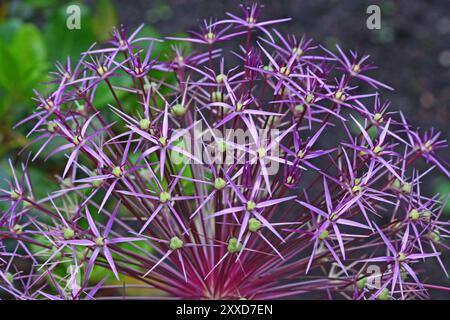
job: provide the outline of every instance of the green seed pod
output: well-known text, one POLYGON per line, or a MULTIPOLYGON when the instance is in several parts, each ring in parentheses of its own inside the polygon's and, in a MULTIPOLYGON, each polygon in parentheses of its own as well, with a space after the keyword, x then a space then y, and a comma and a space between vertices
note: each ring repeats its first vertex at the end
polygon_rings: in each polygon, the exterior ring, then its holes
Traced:
POLYGON ((251 232, 255 232, 258 231, 261 227, 261 222, 255 218, 250 218, 248 224, 249 229, 251 232))
POLYGON ((297 57, 299 57, 303 54, 303 50, 299 47, 296 47, 292 49, 292 53, 297 55, 297 57))
POLYGON ((123 174, 123 170, 118 166, 116 167, 112 170, 112 174, 116 177, 121 177, 123 174))
POLYGON ((329 231, 327 230, 323 230, 319 235, 319 239, 322 240, 326 239, 329 235, 329 231))
POLYGON ((82 113, 84 113, 86 111, 85 104, 76 103, 77 107, 76 108, 77 112, 82 113))
POLYGON ((338 90, 335 94, 335 99, 340 101, 343 102, 345 101, 347 97, 346 96, 344 93, 345 92, 339 91, 338 90))
POLYGON ((150 126, 150 120, 145 118, 143 119, 141 119, 139 123, 141 130, 148 130, 150 126))
POLYGON ((63 236, 65 240, 69 240, 73 238, 75 234, 74 230, 70 228, 65 228, 63 231, 63 236))
POLYGON ((411 183, 406 182, 406 183, 403 184, 401 188, 401 191, 405 193, 410 193, 412 188, 411 183))
POLYGON ((273 72, 274 70, 272 66, 271 65, 267 65, 263 67, 263 70, 270 72, 273 72))
POLYGON ((209 31, 209 32, 204 35, 206 36, 204 36, 206 40, 210 43, 214 41, 216 36, 212 31, 209 31))
POLYGON ((162 136, 158 139, 158 143, 159 142, 161 146, 166 146, 167 144, 167 138, 163 136, 162 136))
POLYGON ((52 133, 56 131, 54 130, 59 126, 53 121, 49 121, 51 122, 48 122, 47 126, 47 130, 52 133))
POLYGON ((215 91, 211 93, 211 100, 214 102, 223 102, 223 96, 221 91, 215 91))
POLYGON ((409 214, 409 218, 412 220, 418 220, 420 217, 420 212, 418 210, 414 209, 412 209, 409 214))
POLYGON ((297 157, 301 159, 306 155, 304 154, 306 154, 304 150, 299 150, 297 154, 297 157))
POLYGON ((296 179, 292 176, 288 176, 286 179, 286 183, 289 185, 290 185, 294 184, 295 180, 296 179))
POLYGON ((389 300, 390 298, 390 292, 386 287, 379 295, 377 298, 379 299, 377 300, 389 300))
POLYGON ((183 247, 183 243, 184 244, 182 240, 176 236, 175 236, 171 238, 169 246, 171 250, 175 250, 174 251, 183 247))
POLYGON ((353 64, 351 68, 352 72, 354 73, 358 73, 362 70, 361 69, 359 64, 353 64))
POLYGON ((49 98, 48 100, 47 98, 44 108, 48 110, 52 109, 55 105, 52 99, 49 98))
POLYGON ((24 228, 23 226, 19 224, 15 224, 12 229, 13 232, 19 235, 23 233, 23 228, 24 228))
POLYGON ((402 222, 398 221, 400 222, 397 222, 392 226, 394 230, 395 228, 396 230, 401 228, 403 226, 402 222))
POLYGON ((70 178, 66 178, 62 180, 61 185, 63 187, 69 188, 73 186, 72 179, 70 178))
POLYGON ((290 72, 290 69, 288 67, 284 66, 282 67, 281 67, 279 71, 280 73, 281 74, 285 76, 289 76, 290 72))
POLYGON ((216 77, 216 82, 218 83, 222 83, 227 80, 227 76, 223 74, 218 74, 216 77))
POLYGON ((159 198, 159 199, 161 203, 165 203, 171 200, 171 194, 167 192, 161 192, 159 198))
POLYGON ((83 140, 84 139, 80 136, 78 135, 73 138, 73 142, 75 145, 79 145, 83 140))
POLYGON ((14 275, 12 273, 8 272, 5 274, 6 280, 7 278, 8 282, 12 284, 14 281, 14 275))
POLYGON ((384 121, 383 116, 381 113, 378 113, 374 114, 373 120, 379 123, 382 123, 384 121))
POLYGON ((219 190, 223 189, 226 185, 226 181, 222 178, 219 177, 214 180, 214 188, 218 190, 219 190))
POLYGON ((312 103, 314 101, 315 97, 313 94, 308 94, 305 99, 308 104, 312 103))
POLYGON ((265 157, 267 153, 265 148, 261 147, 256 150, 256 152, 259 159, 260 157, 260 159, 265 157))
POLYGON ((248 201, 246 205, 246 209, 247 211, 251 211, 255 209, 256 207, 256 203, 250 200, 251 201, 248 201))
POLYGON ((108 71, 107 67, 103 65, 101 67, 100 65, 97 69, 98 74, 103 77, 108 71))
POLYGON ((231 238, 230 238, 227 249, 229 253, 235 253, 239 252, 242 248, 242 244, 238 243, 238 242, 237 238, 233 237, 231 238))
POLYGON ((299 114, 303 113, 305 110, 305 106, 302 104, 297 104, 294 108, 295 112, 299 114))
POLYGON ((359 290, 363 290, 366 287, 367 283, 367 277, 364 277, 360 279, 357 282, 357 287, 359 290))
POLYGON ((426 209, 423 213, 422 211, 422 217, 425 221, 429 222, 432 216, 432 215, 431 211, 427 210, 426 209))
POLYGON ((391 187, 396 190, 400 190, 402 186, 401 187, 401 183, 399 179, 396 179, 392 182, 391 187))
MULTIPOLYGON (((23 201, 23 207, 26 208, 33 208, 34 206, 31 202, 27 201, 23 201)), ((34 199, 30 197, 28 200, 34 201, 34 199)))
POLYGON ((435 230, 429 233, 430 236, 433 242, 438 243, 440 242, 441 238, 441 236, 439 230, 435 229, 435 230))
POLYGON ((19 191, 15 190, 12 190, 10 195, 11 199, 16 200, 18 200, 20 197, 21 196, 19 191))
POLYGON ((100 237, 99 237, 95 239, 95 242, 97 246, 103 246, 105 243, 104 238, 100 237))
POLYGON ((383 147, 378 145, 374 147, 373 152, 376 154, 378 154, 382 152, 383 151, 383 147))
POLYGON ((186 112, 186 110, 183 104, 175 104, 172 108, 172 113, 178 117, 179 117, 183 116, 186 112))
POLYGON ((337 220, 339 217, 337 213, 333 212, 334 213, 331 213, 330 217, 330 221, 337 221, 337 220))

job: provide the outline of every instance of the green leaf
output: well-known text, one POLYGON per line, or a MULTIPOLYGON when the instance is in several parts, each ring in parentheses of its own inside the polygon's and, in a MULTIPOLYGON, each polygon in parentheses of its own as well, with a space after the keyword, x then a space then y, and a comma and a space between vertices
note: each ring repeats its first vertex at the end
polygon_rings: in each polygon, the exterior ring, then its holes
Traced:
POLYGON ((81 12, 81 29, 68 29, 66 25, 67 14, 64 7, 53 12, 50 16, 47 23, 43 28, 43 33, 45 37, 45 42, 48 48, 53 48, 48 53, 49 59, 52 63, 57 60, 60 61, 64 61, 68 55, 73 59, 78 60, 81 53, 89 48, 89 47, 95 40, 92 30, 92 27, 89 8, 88 8, 80 4, 81 12))
POLYGON ((22 87, 32 84, 34 87, 35 83, 46 69, 46 48, 40 32, 33 24, 25 24, 17 33, 8 49, 16 62, 15 68, 20 77, 22 87))
POLYGON ((7 43, 11 42, 14 36, 24 23, 19 19, 17 19, 13 18, 13 19, 6 20, 6 21, 0 24, 0 39, 6 43, 7 43))
MULTIPOLYGON (((450 183, 448 179, 442 178, 441 177, 436 179, 436 188, 438 193, 440 193, 444 200, 450 195, 450 183)), ((450 215, 450 201, 446 201, 444 208, 444 212, 446 215, 450 215)))
POLYGON ((44 78, 45 72, 47 67, 46 60, 46 49, 40 32, 33 24, 16 24, 4 28, 3 30, 16 30, 15 34, 10 37, 10 41, 0 40, 0 89, 5 90, 5 105, 9 106, 13 105, 16 106, 24 102, 29 103, 32 92, 32 88, 37 86, 38 82, 44 78))
POLYGON ((8 49, 8 45, 0 39, 0 87, 8 89, 13 85, 16 77, 15 68, 15 60, 14 58, 8 49))

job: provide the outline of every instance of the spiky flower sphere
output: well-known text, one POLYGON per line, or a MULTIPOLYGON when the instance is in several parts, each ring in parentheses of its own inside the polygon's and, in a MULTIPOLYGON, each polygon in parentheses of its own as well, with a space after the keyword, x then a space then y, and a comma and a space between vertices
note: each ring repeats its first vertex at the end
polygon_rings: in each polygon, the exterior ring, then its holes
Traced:
POLYGON ((9 203, 8 209, 0 214, 0 295, 18 299, 91 299, 98 296, 116 298, 144 295, 198 299, 267 299, 314 296, 341 299, 400 299, 427 298, 430 290, 450 290, 438 284, 427 283, 430 264, 445 267, 440 256, 447 251, 448 222, 442 220, 442 202, 439 195, 422 194, 429 172, 436 169, 449 176, 447 166, 436 153, 447 145, 432 130, 423 134, 411 128, 401 113, 389 110, 379 91, 392 89, 367 75, 373 67, 366 57, 336 48, 336 54, 303 37, 285 36, 271 27, 288 19, 260 21, 259 6, 243 7, 244 17, 229 14, 226 20, 207 22, 190 38, 169 38, 177 43, 166 59, 153 54, 153 47, 159 40, 139 36, 140 27, 130 35, 124 28, 114 31, 112 42, 103 47, 87 49, 75 63, 58 64, 46 94, 36 93, 36 111, 19 124, 29 128, 36 151, 32 159, 60 156, 63 162, 53 193, 38 199, 39 187, 33 185, 25 164, 13 169, 9 188, 2 189, 1 201, 9 203), (220 48, 222 42, 231 40, 236 46, 231 55, 220 48), (195 43, 193 52, 187 52, 185 43, 195 43))

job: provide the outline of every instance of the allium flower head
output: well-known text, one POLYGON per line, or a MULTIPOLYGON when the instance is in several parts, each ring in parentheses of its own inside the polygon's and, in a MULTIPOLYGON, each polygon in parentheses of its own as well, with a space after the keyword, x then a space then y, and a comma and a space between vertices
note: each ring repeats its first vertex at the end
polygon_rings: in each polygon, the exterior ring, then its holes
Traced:
POLYGON ((423 194, 429 173, 436 170, 450 177, 448 166, 438 155, 447 145, 433 129, 422 133, 411 126, 401 113, 389 110, 389 102, 383 99, 383 90, 392 88, 371 76, 374 66, 367 56, 339 48, 327 49, 304 36, 286 35, 273 28, 290 18, 263 19, 260 5, 243 6, 241 16, 228 13, 225 20, 205 20, 190 38, 154 39, 140 36, 141 27, 131 33, 124 27, 113 30, 111 41, 103 46, 87 48, 76 62, 68 59, 65 65, 58 64, 45 94, 36 92, 34 113, 17 124, 28 128, 35 154, 22 164, 10 161, 11 181, 1 190, 0 200, 8 205, 0 214, 0 293, 10 299, 56 299, 134 298, 152 293, 152 297, 199 299, 263 299, 317 297, 340 299, 427 299, 431 290, 450 290, 428 282, 427 265, 436 264, 446 272, 441 253, 448 252, 449 222, 443 218, 443 196, 423 194), (43 196, 27 171, 32 160, 58 157, 54 192, 43 196), (152 52, 156 41, 175 41, 168 54, 157 58, 152 52), (236 47, 230 52, 221 49, 225 40, 236 47), (192 42, 195 50, 188 52, 184 42, 192 42))

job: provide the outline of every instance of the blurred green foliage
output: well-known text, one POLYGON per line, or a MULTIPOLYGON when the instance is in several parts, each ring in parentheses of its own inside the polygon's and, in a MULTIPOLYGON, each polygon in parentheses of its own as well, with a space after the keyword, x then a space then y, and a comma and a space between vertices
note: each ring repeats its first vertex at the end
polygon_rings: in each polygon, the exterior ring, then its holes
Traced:
POLYGON ((43 89, 42 82, 47 81, 47 73, 57 60, 64 60, 66 56, 76 57, 96 40, 102 41, 106 39, 112 27, 118 23, 117 11, 113 4, 110 0, 100 0, 92 9, 78 2, 82 13, 82 25, 80 29, 69 30, 66 26, 67 15, 66 11, 67 7, 72 2, 51 0, 25 0, 23 1, 5 1, 0 6, 0 150, 0 157, 4 157, 10 150, 23 146, 26 142, 21 129, 13 130, 12 128, 19 119, 33 110, 33 89, 43 89))
MULTIPOLYGON (((30 127, 26 125, 13 128, 16 123, 26 116, 31 114, 35 107, 33 90, 46 93, 46 83, 49 79, 48 72, 53 70, 55 62, 65 63, 67 56, 76 62, 81 53, 87 50, 94 42, 103 43, 110 38, 112 28, 119 25, 119 13, 113 0, 83 1, 39 0, 13 0, 0 2, 0 187, 5 187, 5 181, 11 174, 7 161, 9 157, 14 160, 18 150, 24 147, 29 141, 25 136, 30 127), (69 30, 66 24, 68 16, 67 6, 77 4, 81 10, 81 28, 69 30)), ((55 189, 56 185, 48 182, 64 162, 64 156, 61 152, 44 163, 41 158, 30 164, 29 169, 36 198, 44 197, 55 189)), ((107 85, 99 85, 97 92, 95 102, 99 109, 106 108, 108 104, 115 104, 107 85)), ((153 56, 164 60, 173 42, 168 41, 163 43, 155 42, 153 56)), ((118 91, 118 96, 123 102, 128 113, 135 113, 137 103, 124 91, 118 91)), ((115 280, 110 270, 95 267, 93 279, 100 280, 108 274, 110 282, 115 280)), ((175 83, 174 75, 168 76, 158 71, 151 71, 149 75, 152 79, 161 79, 164 75, 166 82, 175 83)), ((144 26, 140 35, 147 37, 159 38, 160 34, 150 26, 144 26)), ((114 85, 125 87, 132 86, 131 78, 121 77, 112 80, 114 85)), ((67 276, 69 262, 57 270, 61 278, 67 276)), ((159 14, 166 16, 170 8, 161 0, 159 14)), ((53 252, 51 250, 41 257, 42 263, 49 258, 53 252)), ((28 149, 35 151, 40 147, 31 145, 28 149)), ((123 246, 129 250, 137 250, 127 244, 123 246)), ((6 203, 0 203, 0 209, 5 210, 6 203)), ((189 168, 183 175, 191 175, 189 168)), ((32 247, 35 252, 41 249, 32 247)), ((191 190, 193 183, 188 183, 191 190)), ((96 216, 100 221, 103 216, 96 216)), ((190 46, 185 49, 190 52, 190 46)), ((153 250, 149 247, 144 250, 153 250)))

